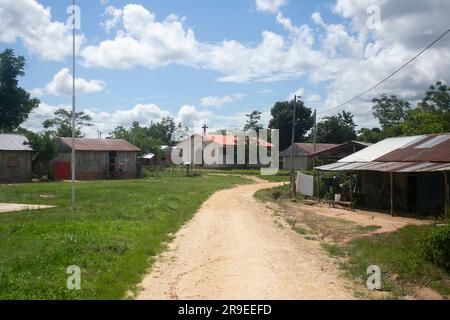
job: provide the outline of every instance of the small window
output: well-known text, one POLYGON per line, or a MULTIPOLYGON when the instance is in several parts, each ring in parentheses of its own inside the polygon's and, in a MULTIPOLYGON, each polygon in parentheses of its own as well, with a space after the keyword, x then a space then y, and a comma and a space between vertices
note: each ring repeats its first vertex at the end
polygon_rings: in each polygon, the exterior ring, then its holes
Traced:
POLYGON ((19 159, 16 157, 10 157, 8 158, 7 159, 7 167, 18 167, 19 165, 19 159))

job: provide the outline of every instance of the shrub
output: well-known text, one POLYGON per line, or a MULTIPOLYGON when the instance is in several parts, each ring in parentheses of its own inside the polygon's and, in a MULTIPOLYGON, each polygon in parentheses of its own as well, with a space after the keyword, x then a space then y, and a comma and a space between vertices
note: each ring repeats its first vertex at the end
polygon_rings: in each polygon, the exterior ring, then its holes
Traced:
POLYGON ((445 269, 445 270, 450 271, 450 225, 443 227, 435 227, 429 234, 426 238, 423 245, 423 249, 425 256, 425 258, 434 264, 445 269))

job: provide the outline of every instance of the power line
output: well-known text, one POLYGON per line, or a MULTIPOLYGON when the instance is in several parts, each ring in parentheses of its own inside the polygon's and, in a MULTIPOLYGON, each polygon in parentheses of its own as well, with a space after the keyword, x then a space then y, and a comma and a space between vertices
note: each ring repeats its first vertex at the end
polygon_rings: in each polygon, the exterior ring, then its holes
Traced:
POLYGON ((362 93, 339 105, 330 109, 326 110, 320 112, 320 114, 332 111, 340 108, 360 98, 375 89, 382 84, 387 81, 415 60, 425 52, 433 46, 443 38, 450 32, 450 28, 447 30, 441 35, 431 43, 412 58, 407 62, 393 72, 388 76, 378 83, 362 93))

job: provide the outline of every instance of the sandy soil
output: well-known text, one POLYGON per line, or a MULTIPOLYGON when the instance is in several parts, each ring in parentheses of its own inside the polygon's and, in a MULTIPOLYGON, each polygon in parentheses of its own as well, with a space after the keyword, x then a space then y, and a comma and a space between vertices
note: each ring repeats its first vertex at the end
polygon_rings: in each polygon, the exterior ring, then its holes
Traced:
POLYGON ((19 211, 30 210, 34 210, 50 208, 54 208, 54 206, 37 205, 21 204, 1 203, 0 204, 0 213, 12 212, 19 211))
POLYGON ((143 280, 137 299, 217 299, 221 300, 234 299, 352 299, 353 295, 350 283, 339 276, 338 266, 321 250, 318 242, 307 240, 290 229, 280 225, 275 218, 272 211, 254 199, 253 194, 258 190, 272 187, 280 184, 259 181, 255 184, 242 186, 218 192, 206 201, 191 221, 180 230, 166 252, 159 256, 151 271, 143 280))
POLYGON ((314 213, 330 217, 348 220, 364 226, 380 226, 381 228, 372 233, 378 233, 393 232, 408 225, 422 225, 431 223, 431 220, 423 220, 411 218, 394 216, 394 218, 388 214, 369 211, 359 210, 352 211, 345 209, 328 207, 327 205, 314 206, 310 206, 302 204, 296 204, 296 208, 302 210, 314 212, 314 213))

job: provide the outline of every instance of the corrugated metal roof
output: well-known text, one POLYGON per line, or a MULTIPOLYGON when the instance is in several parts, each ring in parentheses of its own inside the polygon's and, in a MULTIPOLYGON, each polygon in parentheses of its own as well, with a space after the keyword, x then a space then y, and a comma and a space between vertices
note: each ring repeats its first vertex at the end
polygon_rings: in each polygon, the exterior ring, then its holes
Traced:
POLYGON ((28 145, 26 144, 28 141, 26 137, 22 135, 14 134, 0 134, 0 150, 3 151, 32 151, 32 148, 28 145))
POLYGON ((429 172, 446 171, 450 171, 450 164, 435 163, 429 162, 364 162, 342 163, 337 163, 326 165, 319 167, 314 168, 321 171, 353 171, 351 172, 360 171, 394 172, 406 173, 417 172, 429 172))
MULTIPOLYGON (((119 139, 94 139, 77 138, 75 141, 75 150, 80 151, 124 151, 137 152, 141 151, 139 148, 125 140, 119 139)), ((61 142, 71 148, 72 144, 72 138, 60 138, 61 142)))
POLYGON ((412 144, 398 148, 377 158, 376 161, 392 161, 415 162, 437 162, 450 163, 450 134, 440 134, 438 135, 430 135, 426 136, 412 144))
MULTIPOLYGON (((296 143, 295 145, 300 148, 310 155, 314 154, 314 143, 296 143)), ((332 149, 341 145, 337 144, 331 144, 317 143, 316 146, 316 153, 318 153, 322 152, 326 150, 332 149)))
POLYGON ((389 138, 375 144, 371 145, 364 149, 347 157, 340 160, 338 162, 364 162, 373 161, 397 149, 407 147, 408 145, 417 143, 417 142, 422 140, 427 136, 414 136, 410 137, 405 137, 389 138))

